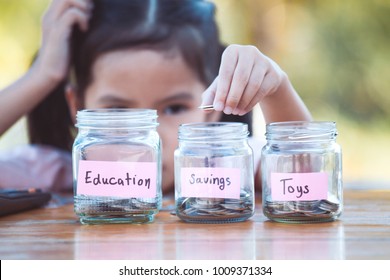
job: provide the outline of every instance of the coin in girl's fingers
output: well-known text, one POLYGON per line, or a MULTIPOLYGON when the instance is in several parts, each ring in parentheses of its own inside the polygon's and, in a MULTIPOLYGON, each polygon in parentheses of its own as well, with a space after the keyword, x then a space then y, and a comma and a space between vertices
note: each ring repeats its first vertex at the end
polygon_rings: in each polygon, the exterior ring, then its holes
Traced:
POLYGON ((203 110, 206 111, 210 111, 214 110, 214 106, 212 105, 201 105, 203 106, 199 106, 198 108, 203 110))

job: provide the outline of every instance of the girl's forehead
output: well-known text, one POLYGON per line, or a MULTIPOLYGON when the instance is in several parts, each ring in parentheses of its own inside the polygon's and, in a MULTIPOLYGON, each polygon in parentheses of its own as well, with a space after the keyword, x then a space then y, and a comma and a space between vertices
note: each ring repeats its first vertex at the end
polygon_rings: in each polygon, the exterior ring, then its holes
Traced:
POLYGON ((132 49, 127 50, 121 50, 107 53, 99 57, 93 66, 92 71, 92 80, 96 82, 109 80, 113 82, 122 84, 127 82, 138 83, 144 82, 148 86, 152 86, 159 82, 159 86, 169 86, 179 84, 193 83, 195 81, 201 82, 197 74, 185 61, 182 56, 177 53, 156 51, 147 49, 146 50, 132 49))
POLYGON ((178 61, 185 62, 181 54, 178 50, 174 49, 168 50, 160 50, 149 48, 143 48, 137 47, 139 48, 133 48, 114 50, 99 55, 95 61, 94 65, 101 63, 119 62, 120 61, 128 63, 135 63, 138 61, 160 61, 158 62, 165 61, 171 61, 173 60, 178 61))
POLYGON ((196 99, 200 98, 202 93, 206 86, 199 80, 197 75, 187 65, 180 56, 168 56, 164 53, 148 50, 123 50, 105 54, 98 59, 93 68, 93 78, 91 83, 87 90, 86 99, 104 103, 127 103, 130 107, 148 103, 159 103, 171 100, 183 100, 191 96, 196 99))

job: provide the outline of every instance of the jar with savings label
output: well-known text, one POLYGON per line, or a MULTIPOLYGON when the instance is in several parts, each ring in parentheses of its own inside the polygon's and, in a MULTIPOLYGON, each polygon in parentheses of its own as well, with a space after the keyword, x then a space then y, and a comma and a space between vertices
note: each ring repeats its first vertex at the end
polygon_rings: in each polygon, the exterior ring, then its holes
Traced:
POLYGON ((82 224, 119 223, 143 223, 152 222, 155 215, 161 207, 162 198, 161 181, 161 151, 160 138, 156 130, 158 125, 156 111, 147 109, 99 109, 95 110, 82 110, 77 113, 77 121, 78 133, 73 146, 74 201, 74 209, 82 224))
POLYGON ((247 125, 242 123, 232 123, 217 122, 213 123, 196 123, 184 124, 179 127, 179 144, 174 156, 175 170, 175 199, 177 216, 184 221, 195 223, 216 223, 239 222, 246 220, 254 214, 254 178, 252 150, 248 144, 248 132, 247 125))
POLYGON ((336 142, 337 131, 335 122, 281 122, 268 124, 266 128, 267 145, 263 147, 261 159, 263 211, 266 217, 274 221, 290 223, 304 223, 333 221, 341 215, 343 207, 342 174, 342 155, 340 146, 336 142))

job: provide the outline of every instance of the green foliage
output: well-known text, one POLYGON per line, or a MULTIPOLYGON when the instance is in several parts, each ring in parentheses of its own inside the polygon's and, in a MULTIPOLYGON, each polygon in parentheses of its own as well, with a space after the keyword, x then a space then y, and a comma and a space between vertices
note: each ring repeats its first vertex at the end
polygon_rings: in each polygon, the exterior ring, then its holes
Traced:
POLYGON ((40 23, 42 15, 49 1, 47 0, 16 0, 0 0, 0 88, 10 83, 24 72, 27 68, 31 61, 33 54, 37 51, 40 40, 40 23))
MULTIPOLYGON (((390 1, 373 1, 357 0, 329 1, 315 0, 300 2, 312 16, 311 28, 315 43, 312 50, 315 58, 307 71, 306 78, 310 78, 312 72, 320 72, 321 76, 317 76, 307 84, 301 83, 307 79, 296 80, 296 86, 301 89, 302 96, 316 95, 315 99, 337 108, 341 114, 350 119, 363 123, 372 123, 376 121, 386 121, 390 125, 390 53, 389 49, 390 43, 390 1)), ((313 107, 318 104, 308 104, 313 107)))

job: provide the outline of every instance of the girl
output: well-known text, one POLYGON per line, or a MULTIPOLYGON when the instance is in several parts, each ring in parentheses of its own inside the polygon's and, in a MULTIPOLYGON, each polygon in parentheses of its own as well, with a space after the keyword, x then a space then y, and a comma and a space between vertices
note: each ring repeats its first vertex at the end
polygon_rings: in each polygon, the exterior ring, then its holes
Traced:
MULTIPOLYGON (((278 65, 253 46, 232 45, 225 48, 220 42, 214 17, 215 7, 209 1, 201 0, 53 0, 44 17, 42 46, 30 70, 18 81, 0 93, 0 134, 25 114, 29 114, 30 142, 48 145, 69 151, 73 142, 72 121, 77 111, 84 108, 152 108, 158 111, 159 131, 163 145, 163 179, 162 186, 165 193, 172 191, 174 186, 173 153, 177 145, 178 126, 183 123, 232 120, 251 123, 250 113, 255 104, 260 104, 266 122, 297 120, 311 120, 310 114, 291 84, 287 76, 278 65), (197 106, 213 104, 215 109, 212 113, 206 114, 197 106)), ((256 179, 260 173, 258 169, 256 179)))

